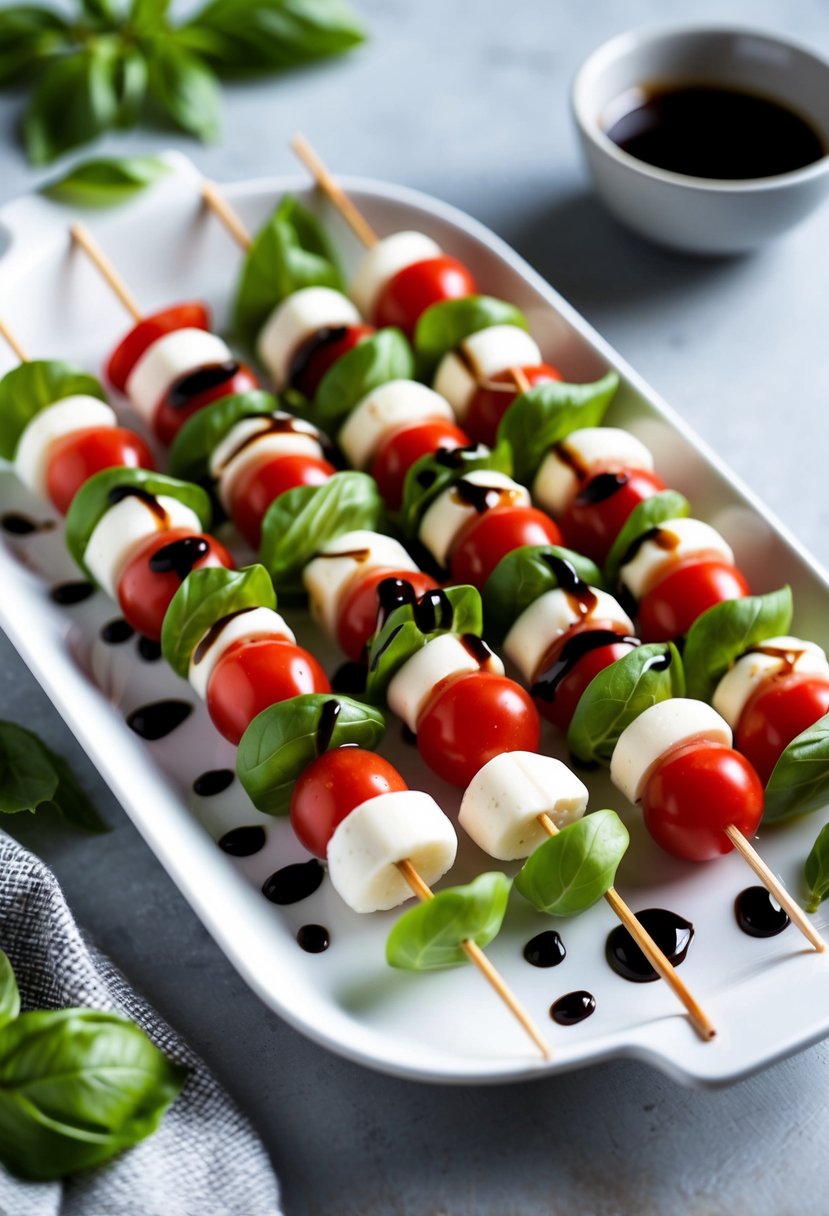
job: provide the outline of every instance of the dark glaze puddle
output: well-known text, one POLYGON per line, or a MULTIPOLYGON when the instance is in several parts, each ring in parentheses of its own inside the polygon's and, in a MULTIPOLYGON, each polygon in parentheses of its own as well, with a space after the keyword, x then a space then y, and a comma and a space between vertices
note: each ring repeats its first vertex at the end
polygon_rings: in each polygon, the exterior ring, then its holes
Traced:
MULTIPOLYGON (((652 908, 636 913, 638 919, 673 965, 677 967, 684 961, 694 935, 694 928, 691 923, 672 911, 658 908, 652 908)), ((659 977, 626 928, 619 924, 608 936, 606 943, 606 958, 612 970, 625 979, 635 983, 646 983, 656 981, 659 977)))
POLYGON ((300 947, 306 952, 315 954, 324 952, 330 946, 330 934, 326 927, 316 924, 309 924, 301 927, 297 932, 296 939, 300 947))
POLYGON ((559 933, 555 930, 546 930, 533 937, 524 947, 523 954, 524 959, 533 966, 541 968, 548 968, 560 965, 566 957, 566 950, 559 933))
POLYGON ((784 931, 790 925, 790 919, 786 912, 778 906, 764 886, 751 886, 742 891, 736 898, 734 908, 738 926, 747 935, 756 938, 767 938, 775 936, 784 931))
POLYGON ((235 779, 235 775, 232 769, 216 769, 206 771, 197 777, 193 782, 192 789, 198 795, 204 797, 217 795, 227 789, 235 779))
POLYGON ((126 719, 127 725, 139 736, 149 741, 157 741, 167 736, 189 717, 193 710, 193 704, 175 699, 156 701, 142 706, 131 712, 126 719))
POLYGON ((220 849, 231 856, 244 857, 252 855, 264 848, 266 841, 266 832, 264 827, 259 825, 237 827, 227 832, 218 841, 220 849))
POLYGON ((77 604, 86 600, 94 594, 96 589, 92 583, 84 580, 71 581, 56 585, 50 590, 49 595, 53 602, 61 606, 69 606, 77 604))
POLYGON ((579 990, 564 995, 556 1000, 550 1008, 550 1017, 558 1024, 564 1026, 571 1026, 577 1024, 592 1015, 596 1006, 595 998, 590 992, 579 990))
POLYGON ((115 618, 101 627, 99 634, 102 641, 110 645, 117 645, 122 644, 134 636, 135 630, 122 618, 115 618))
POLYGON ((162 652, 160 643, 143 635, 139 637, 137 645, 137 651, 141 659, 147 662, 157 662, 161 657, 162 652))
POLYGON ((272 874, 263 884, 262 891, 266 898, 279 905, 283 906, 302 901, 314 893, 322 883, 325 872, 324 868, 318 860, 312 859, 303 863, 295 863, 284 867, 272 874))
POLYGON ((50 531, 54 529, 56 525, 54 520, 35 520, 28 516, 16 511, 10 511, 0 515, 0 528, 9 534, 20 537, 30 535, 34 533, 50 531))

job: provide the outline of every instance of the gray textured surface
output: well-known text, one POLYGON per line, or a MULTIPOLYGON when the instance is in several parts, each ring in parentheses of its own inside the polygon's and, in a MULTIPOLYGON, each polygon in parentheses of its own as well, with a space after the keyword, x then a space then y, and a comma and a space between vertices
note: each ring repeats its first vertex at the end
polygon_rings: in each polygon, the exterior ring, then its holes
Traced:
MULTIPOLYGON (((495 228, 533 262, 699 430, 825 563, 829 563, 825 306, 829 248, 829 208, 775 247, 748 260, 704 263, 664 255, 633 240, 606 218, 586 190, 567 111, 566 90, 574 70, 593 45, 623 28, 664 20, 667 8, 655 0, 586 3, 573 0, 357 0, 375 37, 348 61, 314 69, 271 86, 239 87, 227 93, 225 142, 208 151, 183 140, 178 144, 212 176, 225 179, 293 168, 285 140, 299 126, 340 169, 410 183, 456 203, 495 228)), ((640 1064, 621 1062, 539 1083, 489 1090, 448 1090, 394 1081, 341 1061, 306 1041, 265 1009, 225 962, 95 774, 8 644, 0 645, 0 715, 29 723, 73 761, 115 830, 105 839, 86 839, 46 822, 12 824, 13 830, 55 867, 76 914, 102 947, 211 1064, 256 1123, 280 1172, 289 1213, 353 1216, 526 1216, 554 1212, 780 1216, 827 1211, 822 1161, 829 1130, 829 1047, 822 1045, 732 1089, 714 1093, 688 1093, 640 1064)), ((671 4, 671 18, 743 21, 787 32, 829 53, 825 0, 700 0, 671 4)), ((11 142, 19 102, 0 97, 0 200, 31 188, 36 180, 11 142)), ((162 139, 142 133, 102 145, 105 150, 151 147, 162 139)))

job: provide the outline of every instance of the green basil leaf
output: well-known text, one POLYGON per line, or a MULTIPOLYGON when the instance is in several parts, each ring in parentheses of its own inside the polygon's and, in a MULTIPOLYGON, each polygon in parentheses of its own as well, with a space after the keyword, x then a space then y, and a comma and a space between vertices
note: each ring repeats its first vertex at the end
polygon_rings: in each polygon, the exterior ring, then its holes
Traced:
POLYGON ((791 624, 793 609, 791 588, 785 586, 763 596, 748 596, 741 599, 724 601, 714 605, 697 618, 687 635, 683 652, 683 660, 689 697, 710 702, 718 683, 741 656, 767 639, 787 634, 791 624))
POLYGON ((557 916, 577 915, 597 902, 615 882, 616 872, 629 844, 629 833, 614 810, 599 810, 569 824, 556 835, 542 843, 529 857, 515 879, 515 887, 538 911, 557 916))
POLYGON ((16 81, 41 66, 43 62, 65 50, 72 44, 72 29, 64 18, 52 10, 31 5, 13 5, 0 8, 0 87, 16 81))
POLYGON ((73 499, 66 520, 66 543, 72 556, 81 568, 85 569, 84 554, 95 527, 111 505, 110 494, 120 487, 132 487, 155 496, 164 496, 176 499, 192 510, 198 518, 204 531, 210 528, 211 510, 209 497, 202 488, 149 470, 117 467, 101 471, 86 481, 73 499))
POLYGON ((414 361, 409 344, 401 330, 386 328, 359 343, 336 361, 320 382, 311 410, 315 423, 332 433, 347 417, 356 405, 372 390, 392 380, 411 379, 414 373, 414 361))
POLYGON ((42 193, 57 201, 75 206, 104 207, 123 203, 171 171, 169 165, 157 156, 133 156, 129 157, 96 158, 74 165, 66 175, 42 187, 42 193))
POLYGON ((385 718, 379 710, 342 695, 322 694, 303 694, 269 707, 254 718, 241 739, 237 755, 237 773, 242 784, 258 811, 277 816, 288 815, 293 786, 303 770, 322 753, 343 746, 357 746, 373 751, 382 739, 385 729, 385 718))
POLYGON ((684 694, 684 677, 680 655, 672 643, 652 643, 638 647, 596 675, 580 699, 568 731, 567 740, 571 752, 579 762, 608 765, 617 741, 623 730, 650 705, 684 694))
POLYGON ((445 490, 473 470, 488 469, 510 474, 512 470, 511 455, 505 445, 499 444, 494 448, 479 445, 423 456, 411 466, 406 475, 400 512, 398 518, 401 529, 408 537, 416 536, 420 521, 428 506, 445 490))
POLYGON ((129 12, 129 23, 138 33, 151 35, 165 32, 169 28, 166 19, 172 0, 132 0, 129 12))
POLYGON ((30 1181, 50 1181, 101 1163, 153 1133, 183 1084, 185 1070, 169 1061, 136 1025, 117 1015, 88 1010, 72 1009, 58 1011, 28 1012, 7 1023, 0 1032, 0 1161, 15 1174, 30 1181))
POLYGON ((480 875, 469 884, 439 891, 433 898, 417 905, 402 915, 389 934, 386 947, 386 959, 391 966, 407 970, 433 970, 453 967, 468 960, 462 943, 472 941, 482 948, 486 947, 499 933, 506 912, 511 882, 502 872, 489 872, 480 875))
POLYGON ((594 562, 570 550, 552 545, 523 546, 508 553, 498 564, 486 582, 483 591, 483 600, 486 635, 496 646, 500 646, 519 616, 534 602, 549 591, 560 587, 560 574, 574 574, 582 583, 601 588, 603 584, 601 573, 594 562))
MULTIPOLYGON (((143 50, 137 46, 128 45, 119 47, 116 68, 116 89, 118 101, 118 112, 115 125, 122 130, 131 127, 138 121, 146 96, 149 76, 148 61, 143 50)), ((147 157, 143 158, 131 158, 149 161, 157 158, 147 157)), ((168 172, 166 164, 159 159, 158 164, 164 166, 164 170, 168 172)))
POLYGON ((523 313, 512 304, 494 297, 474 295, 458 299, 444 301, 431 305, 421 316, 415 329, 414 342, 421 378, 430 379, 437 365, 445 355, 455 350, 469 336, 491 326, 507 324, 527 329, 528 325, 523 313))
POLYGON ((39 739, 29 731, 13 722, 0 722, 0 813, 11 814, 27 811, 33 812, 42 804, 52 802, 58 787, 58 778, 46 749, 39 739))
POLYGON ((206 142, 211 142, 218 138, 220 130, 220 96, 218 82, 214 74, 203 61, 171 37, 154 39, 149 64, 148 89, 149 95, 178 127, 206 142))
POLYGON ((93 833, 103 833, 109 831, 109 827, 101 817, 91 800, 81 786, 64 758, 43 745, 57 777, 57 787, 51 799, 52 803, 64 819, 76 826, 93 833))
POLYGON ((116 82, 117 64, 117 49, 109 39, 91 39, 83 49, 51 64, 40 79, 24 117, 24 136, 29 159, 36 164, 46 164, 65 152, 90 141, 114 125, 118 114, 119 104, 116 82))
POLYGON ((20 1011, 20 995, 12 966, 6 954, 0 949, 0 1027, 17 1017, 20 1011))
POLYGON ((774 823, 824 808, 829 804, 829 713, 791 741, 779 757, 766 786, 763 823, 774 823))
POLYGON ((349 531, 363 529, 376 530, 382 511, 382 503, 374 480, 364 473, 353 471, 343 471, 336 474, 321 486, 299 486, 280 495, 269 507, 263 521, 260 557, 281 594, 302 592, 302 571, 326 543, 349 531))
POLYGON ((562 382, 546 382, 531 388, 513 401, 502 418, 498 432, 498 439, 508 444, 512 453, 516 479, 530 486, 548 450, 562 441, 574 430, 600 425, 619 384, 619 376, 613 371, 594 383, 570 384, 562 382))
POLYGON ((244 419, 275 413, 278 408, 277 400, 272 394, 257 389, 229 396, 198 411, 187 420, 177 433, 168 455, 168 468, 171 475, 189 481, 205 484, 209 477, 209 461, 216 447, 237 423, 244 419))
POLYGON ((58 361, 33 360, 16 366, 0 380, 0 456, 7 460, 13 459, 20 438, 26 426, 41 410, 63 399, 77 394, 93 396, 105 401, 105 391, 98 380, 86 372, 70 364, 58 361))
POLYGON ((283 300, 296 291, 311 286, 326 286, 338 290, 344 290, 344 283, 332 245, 318 220, 292 196, 285 195, 269 219, 256 235, 243 263, 234 306, 234 322, 240 336, 250 348, 254 348, 260 331, 271 313, 283 300))
POLYGON ((112 0, 80 0, 80 6, 85 16, 98 26, 109 26, 118 18, 118 12, 112 0))
POLYGON ((621 566, 625 564, 630 551, 639 538, 652 529, 670 520, 688 516, 690 512, 690 504, 678 491, 668 489, 655 494, 639 503, 631 513, 617 536, 606 561, 604 571, 606 583, 611 587, 616 584, 621 566))
POLYGON ((822 828, 815 841, 804 865, 804 875, 808 890, 808 901, 806 905, 806 912, 815 913, 821 904, 829 895, 829 823, 822 828))
POLYGON ((242 569, 215 567, 193 570, 184 580, 172 599, 163 621, 161 641, 164 658, 179 676, 187 678, 191 658, 198 645, 214 625, 225 618, 259 607, 276 609, 276 597, 270 577, 263 565, 253 565, 242 569))

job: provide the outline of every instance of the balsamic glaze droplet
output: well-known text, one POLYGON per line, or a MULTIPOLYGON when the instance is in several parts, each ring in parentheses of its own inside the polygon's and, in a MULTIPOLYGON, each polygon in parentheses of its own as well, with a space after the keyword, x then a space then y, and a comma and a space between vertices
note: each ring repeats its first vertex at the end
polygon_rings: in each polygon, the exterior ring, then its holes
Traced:
MULTIPOLYGON (((636 913, 638 919, 675 967, 679 966, 685 959, 695 931, 691 923, 671 910, 652 908, 636 913)), ((652 982, 660 978, 626 928, 619 924, 608 936, 606 943, 606 958, 612 970, 625 979, 635 983, 652 982)))
POLYGON ((623 472, 603 472, 597 474, 587 482, 585 486, 579 491, 576 497, 577 502, 583 505, 592 505, 604 501, 623 489, 629 480, 629 475, 623 472))
POLYGON ((523 956, 527 962, 536 967, 547 968, 560 965, 566 957, 566 950, 559 933, 555 930, 545 930, 533 937, 524 947, 523 956))
POLYGON ((140 656, 145 662, 153 662, 157 661, 161 658, 162 650, 160 642, 142 635, 138 639, 137 649, 140 656))
POLYGON ((622 643, 639 646, 639 639, 630 635, 621 635, 611 630, 597 629, 587 629, 568 638, 559 649, 554 661, 546 668, 540 672, 530 691, 532 696, 549 703, 553 702, 562 682, 584 656, 595 649, 622 643))
POLYGON ((377 603, 378 603, 377 628, 381 628, 395 609, 406 604, 414 603, 416 597, 413 586, 409 581, 396 577, 381 580, 376 589, 377 603))
POLYGON ((227 832, 218 841, 219 846, 225 853, 237 857, 243 857, 252 855, 264 848, 266 841, 266 835, 265 828, 260 825, 238 827, 227 832))
POLYGON ((348 326, 325 326, 317 330, 307 339, 300 344, 291 360, 288 371, 288 384, 292 387, 302 390, 301 381, 315 355, 327 346, 336 344, 344 338, 348 331, 348 326))
POLYGON ((192 372, 186 374, 176 381, 168 392, 166 400, 168 405, 174 409, 185 408, 194 397, 217 387, 232 378, 239 370, 239 364, 234 360, 227 360, 220 363, 205 365, 192 372))
POLYGON ((318 860, 312 859, 306 862, 288 865, 273 873, 263 884, 262 891, 266 898, 279 905, 286 906, 306 899, 318 889, 324 878, 324 868, 318 860))
POLYGON ((418 628, 424 633, 451 629, 454 617, 454 611, 450 600, 443 590, 437 588, 426 592, 415 601, 413 611, 414 621, 418 628))
POLYGON ((55 528, 55 521, 51 520, 38 521, 19 512, 9 511, 0 516, 0 527, 9 534, 19 536, 29 535, 36 532, 49 531, 55 528))
POLYGON ((359 662, 347 661, 340 666, 331 678, 331 686, 333 691, 341 694, 358 696, 365 692, 367 672, 365 665, 359 662))
POLYGON ((156 701, 140 707, 127 716, 127 725, 139 736, 150 741, 158 740, 168 735, 187 719, 193 710, 192 704, 176 699, 156 701))
POLYGON ((329 747, 342 706, 340 702, 333 698, 324 702, 322 706, 316 733, 316 750, 319 755, 323 754, 329 747))
POLYGON ((156 573, 174 573, 182 583, 197 563, 208 554, 210 547, 208 540, 201 536, 187 536, 171 542, 155 551, 149 559, 149 569, 156 573))
POLYGON ((142 486, 131 484, 114 485, 108 492, 107 499, 110 505, 114 506, 128 498, 135 498, 146 506, 155 516, 159 523, 166 524, 169 515, 156 496, 142 486))
POLYGON ((301 927, 297 932, 296 939, 299 945, 304 951, 315 954, 324 952, 330 946, 330 934, 326 927, 316 924, 309 924, 301 927))
POLYGON ((790 919, 786 912, 778 906, 764 886, 750 886, 742 891, 735 900, 735 914, 739 928, 750 937, 765 938, 775 936, 787 928, 790 923, 790 919))
POLYGON ((96 592, 93 584, 84 580, 77 581, 71 581, 56 585, 50 591, 50 598, 57 604, 64 606, 74 605, 91 597, 96 592))
POLYGON ((99 632, 99 636, 106 644, 115 645, 121 644, 127 641, 134 636, 135 630, 122 618, 115 618, 102 626, 99 632))
POLYGON ((192 787, 196 794, 203 797, 215 796, 227 789, 235 779, 235 775, 232 769, 223 768, 223 769, 208 770, 198 776, 194 781, 192 787))
POLYGON ((584 989, 568 993, 557 999, 550 1008, 550 1017, 558 1024, 564 1026, 574 1025, 586 1019, 594 1012, 596 1005, 595 997, 584 989))

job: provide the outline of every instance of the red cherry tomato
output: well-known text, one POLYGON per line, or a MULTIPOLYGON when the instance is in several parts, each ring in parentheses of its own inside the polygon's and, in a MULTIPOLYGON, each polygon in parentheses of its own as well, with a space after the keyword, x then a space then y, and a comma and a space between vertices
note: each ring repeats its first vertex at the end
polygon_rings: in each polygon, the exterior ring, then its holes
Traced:
POLYGON ((477 293, 476 282, 466 267, 454 257, 444 255, 411 264, 397 273, 383 286, 374 308, 374 322, 378 327, 397 326, 411 338, 421 314, 430 306, 441 301, 462 298, 477 293))
POLYGON ((340 747, 324 753, 309 765, 297 780, 292 793, 290 809, 291 822, 298 839, 308 851, 321 858, 326 858, 328 845, 337 826, 360 804, 374 797, 408 788, 397 770, 381 756, 357 747, 340 747))
POLYGON ((639 633, 644 642, 673 640, 687 633, 693 623, 706 609, 724 600, 741 598, 749 594, 749 586, 739 570, 721 559, 698 556, 682 560, 667 573, 641 600, 638 611, 639 633))
POLYGON ((562 730, 567 731, 582 695, 595 676, 636 647, 635 643, 623 640, 620 626, 616 623, 592 619, 569 630, 556 641, 542 660, 531 689, 534 702, 541 715, 562 730), (592 640, 604 637, 610 633, 616 634, 620 640, 586 648, 592 640))
POLYGON ((262 523, 269 507, 281 494, 298 486, 318 486, 328 481, 337 470, 325 460, 302 454, 265 458, 240 476, 234 484, 230 500, 230 514, 236 526, 254 549, 259 549, 262 523))
POLYGON ((735 746, 750 761, 765 786, 781 753, 796 736, 811 726, 829 711, 829 679, 803 673, 792 673, 775 676, 763 683, 747 702, 740 717, 735 734, 735 746))
POLYGON ((158 312, 143 318, 124 337, 110 357, 105 370, 109 382, 119 391, 123 393, 130 374, 141 356, 151 344, 164 335, 179 329, 190 328, 210 330, 210 315, 206 306, 198 302, 187 302, 158 312))
POLYGON ((258 380, 249 367, 240 364, 235 372, 211 387, 189 396, 184 404, 175 404, 171 398, 176 387, 169 391, 158 405, 153 418, 153 430, 157 437, 165 446, 169 446, 184 423, 194 414, 206 406, 227 396, 243 393, 258 387, 258 380))
POLYGON ((491 508, 463 527, 451 553, 450 565, 453 582, 469 583, 481 589, 489 576, 504 556, 520 547, 550 544, 561 544, 561 534, 556 524, 545 514, 533 507, 506 506, 491 508))
POLYGON ((368 324, 340 327, 314 335, 301 346, 295 357, 297 370, 291 375, 291 385, 310 400, 314 397, 323 378, 338 360, 355 347, 375 333, 374 328, 368 324))
POLYGON ((435 773, 456 786, 466 786, 483 765, 500 753, 515 750, 537 751, 539 745, 540 725, 538 714, 528 694, 511 679, 481 670, 450 678, 437 686, 421 714, 417 724, 417 743, 421 755, 435 773))
POLYGON ((754 834, 762 818, 764 797, 763 786, 749 762, 737 752, 723 745, 696 741, 671 749, 647 782, 642 800, 645 825, 656 842, 673 856, 692 861, 707 861, 729 852, 734 848, 723 830, 732 823, 748 838, 754 834))
POLYGON ((377 483, 381 496, 391 509, 396 510, 401 506, 405 477, 410 467, 422 457, 441 450, 452 450, 470 445, 469 437, 460 428, 442 418, 413 425, 406 424, 393 432, 380 444, 372 462, 371 473, 377 483))
MULTIPOLYGON (((512 368, 490 376, 491 381, 510 386, 512 391, 501 391, 484 387, 478 388, 471 399, 464 423, 470 435, 476 441, 492 447, 495 443, 499 426, 506 411, 523 390, 518 390, 512 368)), ((563 380, 561 374, 554 366, 543 363, 535 366, 524 366, 520 368, 531 387, 537 384, 563 380)))
POLYGON ((404 581, 412 587, 414 596, 418 597, 439 585, 431 577, 420 571, 383 568, 373 570, 363 577, 358 578, 347 590, 340 605, 337 627, 337 634, 339 645, 349 659, 356 661, 363 656, 367 643, 375 631, 379 608, 378 585, 386 579, 396 579, 404 581))
POLYGON ((48 495, 57 510, 66 513, 76 492, 92 475, 106 468, 116 467, 154 469, 155 465, 149 448, 141 437, 128 429, 117 427, 93 427, 73 432, 53 442, 49 448, 46 478, 48 495))
POLYGON ((633 509, 642 501, 665 489, 665 484, 655 473, 645 470, 603 468, 594 472, 571 501, 560 518, 561 527, 569 546, 601 565, 606 559, 614 541, 633 509))
POLYGON ((191 569, 222 566, 231 569, 235 566, 233 558, 221 543, 211 536, 192 532, 184 527, 157 532, 140 546, 126 564, 118 582, 117 591, 119 604, 124 617, 135 630, 151 639, 159 640, 165 614, 173 597, 191 569))
POLYGON ((312 655, 293 643, 275 638, 238 641, 222 655, 210 676, 207 688, 207 707, 211 719, 222 735, 234 744, 238 744, 248 725, 261 712, 270 706, 300 694, 330 692, 330 684, 322 668, 312 655))

